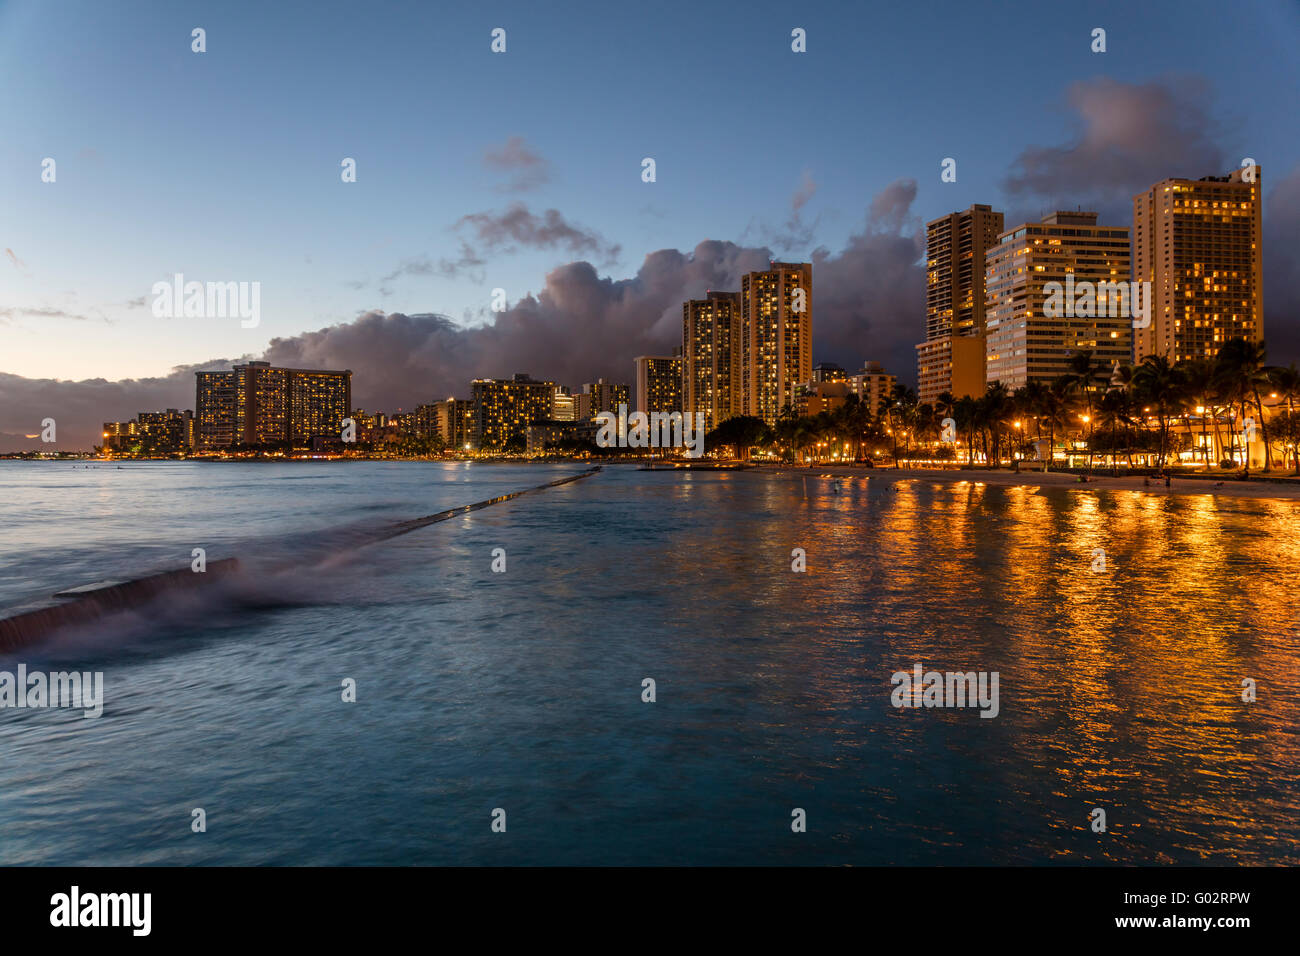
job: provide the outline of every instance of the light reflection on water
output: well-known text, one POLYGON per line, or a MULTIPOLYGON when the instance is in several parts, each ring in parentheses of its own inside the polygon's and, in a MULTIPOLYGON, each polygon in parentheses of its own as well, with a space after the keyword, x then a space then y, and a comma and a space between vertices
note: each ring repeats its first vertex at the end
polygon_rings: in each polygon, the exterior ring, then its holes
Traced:
MULTIPOLYGON (((335 572, 302 574, 308 599, 135 630, 136 644, 78 662, 104 671, 110 698, 97 722, 57 712, 0 711, 0 862, 115 863, 1297 863, 1299 750, 1294 582, 1300 579, 1299 508, 1288 502, 875 478, 842 479, 842 494, 803 474, 662 473, 611 467, 595 479, 523 498, 362 550, 335 572), (928 669, 1000 672, 1000 712, 892 709, 890 675, 918 661, 928 669), (189 834, 190 807, 208 808, 210 833, 189 834), (499 805, 509 812, 508 834, 490 834, 488 813, 499 805), (358 704, 339 702, 340 676, 357 677, 358 704), (507 574, 489 572, 491 548, 508 549, 507 574), (792 808, 807 809, 809 833, 790 833, 792 808), (1107 810, 1108 833, 1087 828, 1093 807, 1107 810), (807 550, 808 573, 791 572, 791 549, 807 550), (658 702, 641 703, 641 680, 656 679, 658 702), (1256 679, 1260 699, 1242 703, 1241 680, 1256 679), (1094 548, 1106 549, 1106 572, 1090 571, 1094 548)), ((540 483, 578 469, 381 464, 155 466, 133 484, 98 475, 94 509, 78 510, 86 489, 0 468, 6 525, 23 530, 0 541, 0 559, 26 558, 0 572, 0 604, 94 569, 97 559, 135 568, 212 539, 236 551, 285 533, 418 515, 540 483), (25 495, 58 530, 37 549, 39 526, 9 513, 25 495)))

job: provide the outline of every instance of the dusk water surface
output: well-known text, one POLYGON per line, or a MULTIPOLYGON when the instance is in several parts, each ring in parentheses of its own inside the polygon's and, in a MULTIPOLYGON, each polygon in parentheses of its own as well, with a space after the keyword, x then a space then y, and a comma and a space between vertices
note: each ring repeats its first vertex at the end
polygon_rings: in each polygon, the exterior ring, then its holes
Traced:
POLYGON ((73 586, 189 566, 192 548, 247 560, 241 580, 0 659, 0 669, 103 670, 104 716, 85 720, 80 711, 0 709, 0 864, 1268 864, 1300 862, 1300 656, 1295 595, 1300 581, 1300 506, 1290 502, 893 479, 887 472, 833 484, 808 473, 645 472, 623 466, 362 548, 347 548, 369 529, 545 483, 585 466, 415 463, 138 463, 0 462, 0 610, 73 586), (1000 672, 1000 711, 892 708, 890 675, 920 662, 926 669, 1000 672), (791 572, 791 549, 806 549, 808 572, 791 572), (492 809, 506 809, 507 833, 490 832, 492 809), (191 810, 206 810, 207 833, 191 833, 191 810), (808 832, 791 833, 792 809, 806 810, 808 832), (358 702, 341 701, 341 680, 356 679, 358 702), (1258 701, 1242 703, 1242 679, 1258 681, 1258 701), (1089 829, 1090 811, 1106 810, 1107 833, 1089 829), (506 549, 507 572, 491 572, 493 548, 506 549), (644 677, 657 681, 657 702, 641 702, 644 677), (1107 571, 1091 571, 1093 549, 1106 549, 1107 571))

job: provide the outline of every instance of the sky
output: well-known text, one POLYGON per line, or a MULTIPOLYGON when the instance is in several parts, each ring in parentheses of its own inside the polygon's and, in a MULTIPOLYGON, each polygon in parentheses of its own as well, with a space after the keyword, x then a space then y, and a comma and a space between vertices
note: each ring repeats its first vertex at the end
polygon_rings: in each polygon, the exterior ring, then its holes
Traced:
POLYGON ((61 422, 59 448, 88 447, 102 422, 161 407, 193 407, 194 371, 246 358, 354 370, 354 405, 388 411, 467 392, 470 378, 527 372, 575 386, 598 377, 629 381, 635 355, 664 353, 680 340, 680 304, 773 259, 813 262, 814 359, 856 368, 873 359, 912 383, 925 317, 919 232, 926 220, 982 202, 1006 212, 1008 226, 1063 208, 1095 208, 1106 222, 1130 225, 1132 194, 1167 176, 1223 175, 1249 157, 1262 165, 1265 201, 1265 333, 1273 362, 1300 358, 1300 4, 1294 1, 1090 3, 1015 4, 738 3, 225 3, 0 1, 0 451, 30 446, 44 416, 61 422), (179 272, 189 281, 259 283, 260 323, 248 329, 235 317, 155 317, 153 286, 179 272), (943 159, 956 159, 957 182, 940 181, 943 159), (806 53, 791 51, 793 29, 806 30, 806 53), (356 160, 356 182, 341 181, 343 159, 356 160), (505 29, 505 53, 491 51, 493 29, 505 29), (506 311, 491 311, 493 289, 505 290, 506 311), (642 181, 643 158, 655 159, 655 182, 642 181), (1096 27, 1105 29, 1106 52, 1091 51, 1096 27), (192 51, 194 28, 205 30, 206 52, 192 51), (41 181, 44 159, 55 160, 55 182, 41 181))

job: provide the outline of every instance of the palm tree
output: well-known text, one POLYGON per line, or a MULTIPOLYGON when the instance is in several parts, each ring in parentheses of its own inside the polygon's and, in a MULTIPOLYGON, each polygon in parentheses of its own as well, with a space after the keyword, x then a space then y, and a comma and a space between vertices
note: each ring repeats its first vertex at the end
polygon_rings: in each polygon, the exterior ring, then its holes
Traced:
POLYGON ((1090 442, 1092 431, 1093 407, 1093 393, 1098 383, 1098 379, 1104 367, 1102 363, 1094 359, 1093 350, 1082 350, 1072 355, 1068 363, 1063 384, 1066 395, 1081 395, 1085 409, 1083 420, 1086 427, 1085 441, 1089 441, 1089 455, 1088 472, 1092 473, 1093 455, 1090 442))
MULTIPOLYGON (((1208 420, 1215 418, 1215 406, 1219 398, 1221 377, 1214 361, 1207 359, 1197 359, 1179 363, 1189 404, 1200 419, 1203 455, 1207 472, 1211 469, 1210 461, 1211 443, 1208 434, 1208 420)), ((1216 423, 1216 442, 1218 438, 1217 422, 1216 423)))
MULTIPOLYGON (((1111 388, 1101 395, 1098 402, 1098 424, 1102 426, 1110 436, 1110 451, 1112 470, 1112 475, 1118 475, 1117 452, 1119 447, 1117 433, 1121 427, 1127 433, 1132 423, 1131 414, 1132 402, 1128 390, 1124 388, 1111 388)), ((1131 448, 1128 455, 1131 467, 1131 448)))
POLYGON ((892 391, 886 414, 890 432, 893 440, 894 460, 895 469, 899 468, 898 443, 898 435, 904 424, 908 423, 911 418, 911 414, 916 404, 916 395, 913 390, 902 384, 896 384, 892 391))
POLYGON ((968 465, 974 466, 973 460, 974 442, 973 437, 976 415, 976 400, 969 396, 963 396, 954 402, 952 415, 959 431, 965 435, 968 452, 968 465))
MULTIPOLYGON (((1221 348, 1217 356, 1231 395, 1238 401, 1244 423, 1248 406, 1254 406, 1265 449, 1265 472, 1271 468, 1271 453, 1263 413, 1260 389, 1270 387, 1270 370, 1264 365, 1265 347, 1263 342, 1254 343, 1239 337, 1228 340, 1221 348)), ((1249 433, 1243 435, 1244 449, 1245 475, 1249 476, 1249 433)))
MULTIPOLYGON (((1273 390, 1286 401, 1288 421, 1295 422, 1295 399, 1300 396, 1300 372, 1294 362, 1289 367, 1275 366, 1270 369, 1270 378, 1273 390)), ((1294 448, 1295 474, 1300 474, 1300 448, 1294 448)))
POLYGON ((1159 424, 1160 449, 1157 461, 1162 472, 1165 468, 1168 446, 1170 417, 1177 414, 1184 405, 1183 377, 1181 370, 1171 365, 1167 357, 1160 355, 1148 355, 1138 367, 1133 375, 1133 384, 1137 396, 1144 406, 1155 408, 1159 424))
POLYGON ((1056 433, 1058 429, 1065 431, 1068 427, 1069 405, 1066 388, 1059 379, 1050 386, 1045 386, 1040 396, 1039 413, 1040 423, 1045 423, 1048 427, 1049 446, 1043 464, 1043 472, 1048 471, 1054 455, 1056 433))
POLYGON ((987 386, 985 394, 981 400, 984 404, 985 420, 993 447, 994 456, 999 466, 1001 462, 1001 446, 1008 416, 1013 410, 1011 394, 1005 385, 1000 381, 995 381, 987 386))
POLYGON ((934 406, 929 403, 920 403, 916 408, 914 414, 914 432, 918 442, 923 441, 927 443, 938 440, 939 434, 940 420, 934 406))

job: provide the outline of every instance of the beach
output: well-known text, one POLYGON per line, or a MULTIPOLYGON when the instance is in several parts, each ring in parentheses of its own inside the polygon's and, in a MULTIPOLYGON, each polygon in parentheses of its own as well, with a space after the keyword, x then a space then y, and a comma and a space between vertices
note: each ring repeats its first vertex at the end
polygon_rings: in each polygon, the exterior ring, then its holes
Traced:
POLYGON ((1061 487, 1092 491, 1134 491, 1157 495, 1210 495, 1230 497, 1300 500, 1300 478, 1280 478, 1275 474, 1266 480, 1253 476, 1248 482, 1232 477, 1172 477, 1168 489, 1162 479, 1133 476, 1112 477, 1098 472, 1081 483, 1077 474, 1023 469, 1018 473, 1008 470, 869 467, 861 465, 833 465, 819 464, 809 467, 782 465, 758 465, 759 470, 788 473, 803 476, 833 475, 843 477, 861 477, 890 481, 924 480, 953 483, 969 482, 1002 487, 1030 486, 1061 487))

